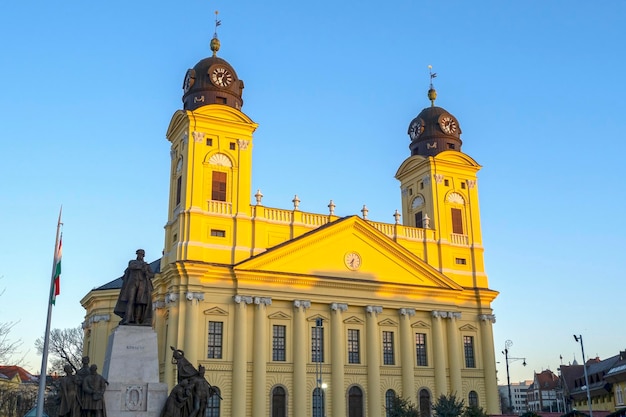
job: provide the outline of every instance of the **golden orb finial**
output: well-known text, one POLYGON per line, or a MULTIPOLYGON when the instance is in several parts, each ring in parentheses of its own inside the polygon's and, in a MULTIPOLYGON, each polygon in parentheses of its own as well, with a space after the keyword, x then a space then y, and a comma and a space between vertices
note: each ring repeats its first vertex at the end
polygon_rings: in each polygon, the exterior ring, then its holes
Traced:
POLYGON ((435 107, 434 103, 437 97, 437 93, 433 85, 433 79, 437 77, 436 73, 432 72, 432 65, 428 65, 429 72, 430 78, 430 87, 428 91, 428 97, 431 102, 431 107, 435 107))

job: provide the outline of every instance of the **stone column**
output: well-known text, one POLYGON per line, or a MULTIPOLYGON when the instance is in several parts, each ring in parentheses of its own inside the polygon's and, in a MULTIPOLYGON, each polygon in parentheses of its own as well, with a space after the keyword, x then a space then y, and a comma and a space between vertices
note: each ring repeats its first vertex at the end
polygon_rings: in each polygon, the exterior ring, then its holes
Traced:
POLYGON ((347 311, 349 305, 340 303, 333 303, 330 305, 331 313, 331 318, 330 322, 331 330, 331 379, 330 388, 332 409, 330 415, 335 416, 345 415, 346 411, 346 407, 344 385, 344 364, 345 360, 344 351, 345 346, 344 339, 344 328, 342 316, 343 312, 347 311))
POLYGON ((414 377, 415 357, 415 345, 414 338, 410 323, 411 317, 415 315, 415 309, 407 308, 402 308, 399 310, 400 320, 400 348, 402 376, 402 397, 410 400, 411 402, 416 403, 416 398, 414 377))
POLYGON ((200 357, 198 350, 199 345, 198 336, 203 334, 198 329, 199 322, 198 317, 199 303, 204 300, 204 293, 198 292, 187 292, 185 295, 186 304, 185 321, 185 335, 184 346, 185 356, 193 366, 197 367, 200 357))
POLYGON ((170 390, 177 384, 175 373, 175 365, 171 364, 171 358, 172 352, 168 349, 172 346, 176 348, 178 344, 179 310, 177 302, 178 298, 178 293, 168 293, 165 297, 165 302, 166 306, 169 310, 168 322, 167 345, 168 352, 166 353, 166 357, 170 359, 166 360, 164 368, 164 379, 170 390))
POLYGON ((261 297, 255 297, 254 302, 256 306, 254 314, 254 329, 253 372, 252 407, 252 417, 264 417, 267 415, 266 404, 266 375, 268 354, 267 323, 267 305, 271 305, 271 298, 261 297))
POLYGON ((246 385, 247 363, 246 353, 247 345, 247 312, 246 305, 252 303, 252 297, 237 295, 233 297, 235 303, 234 320, 233 357, 232 403, 231 406, 233 416, 246 416, 247 389, 246 385))
POLYGON ((432 311, 432 324, 433 346, 433 359, 435 370, 435 392, 433 398, 436 399, 440 396, 447 394, 446 374, 445 346, 442 324, 442 319, 444 312, 436 311, 432 311))
POLYGON ((458 398, 464 399, 464 395, 462 389, 461 366, 461 357, 462 351, 459 346, 459 340, 456 320, 461 318, 461 312, 448 312, 447 334, 448 344, 448 354, 451 394, 454 394, 458 398))
POLYGON ((294 300, 293 340, 292 338, 293 354, 293 412, 295 416, 306 416, 308 400, 306 378, 307 349, 308 345, 307 340, 307 334, 306 309, 311 307, 311 303, 309 300, 294 300))
POLYGON ((493 415, 500 413, 499 397, 496 377, 495 356, 492 325, 496 320, 495 315, 491 314, 487 315, 479 315, 482 351, 482 359, 485 378, 486 404, 485 410, 488 414, 493 415))
POLYGON ((380 370, 380 342, 379 331, 377 320, 377 315, 382 313, 383 308, 380 306, 366 306, 366 313, 367 351, 367 364, 368 402, 368 411, 367 415, 373 417, 379 417, 383 411, 381 399, 380 370))

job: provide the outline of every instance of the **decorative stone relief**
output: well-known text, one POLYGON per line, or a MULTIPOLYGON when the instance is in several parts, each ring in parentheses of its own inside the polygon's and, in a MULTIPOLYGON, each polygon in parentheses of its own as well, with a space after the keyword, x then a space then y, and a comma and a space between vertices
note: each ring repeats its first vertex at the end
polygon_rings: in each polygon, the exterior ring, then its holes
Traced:
POLYGON ((235 295, 234 297, 233 295, 233 300, 238 304, 242 303, 246 304, 250 304, 253 302, 253 298, 251 296, 235 295))
POLYGON ((444 175, 440 174, 434 174, 434 178, 436 183, 438 184, 442 183, 444 179, 444 175))
POLYGON ((348 307, 348 304, 342 303, 337 303, 335 302, 330 304, 330 307, 332 311, 338 311, 343 312, 347 311, 348 307))
POLYGON ((265 306, 273 304, 272 303, 272 301, 270 297, 254 297, 254 304, 259 305, 265 305, 265 306))
POLYGON ((165 308, 166 305, 165 300, 155 300, 152 305, 153 309, 153 310, 165 308))
POLYGON ((303 308, 301 309, 305 310, 311 307, 311 303, 310 300, 294 300, 293 302, 294 308, 298 309, 303 308))
POLYGON ((381 314, 383 310, 383 307, 381 306, 375 306, 369 305, 371 306, 366 306, 366 312, 368 313, 381 314))
POLYGON ((463 205, 465 202, 463 197, 461 194, 454 192, 453 192, 448 195, 447 200, 450 203, 454 203, 463 205))
POLYGON ((204 140, 205 134, 204 132, 194 131, 193 130, 192 135, 193 137, 195 142, 198 143, 202 143, 204 140))
POLYGON ((476 180, 467 180, 468 187, 469 189, 473 189, 476 185, 476 180))
POLYGON ((432 311, 431 313, 432 317, 439 318, 449 318, 460 319, 462 315, 460 312, 456 312, 438 311, 432 311))
POLYGON ((399 314, 402 316, 406 316, 411 317, 415 315, 416 314, 416 310, 411 308, 403 308, 399 309, 399 314))
POLYGON ((189 301, 191 301, 195 300, 199 302, 204 300, 204 293, 198 292, 187 292, 186 295, 186 299, 189 301))
POLYGON ((241 150, 247 150, 249 144, 249 140, 247 140, 237 139, 237 141, 238 145, 241 150))
POLYGON ((204 95, 202 95, 198 97, 194 97, 194 103, 203 102, 205 101, 205 99, 204 95))
POLYGON ((491 322, 493 324, 497 323, 496 322, 496 316, 492 314, 483 314, 478 316, 479 320, 487 322, 491 322))
POLYGON ((146 401, 145 403, 146 392, 145 387, 141 385, 130 385, 126 387, 126 391, 124 397, 124 402, 125 410, 130 411, 146 411, 146 401))
POLYGON ((209 164, 215 165, 219 166, 232 167, 232 164, 230 159, 225 155, 221 153, 219 153, 212 155, 209 159, 209 164))
POLYGON ((423 181, 424 185, 426 185, 430 184, 431 181, 430 176, 425 176, 422 179, 422 183, 423 181))
POLYGON ((175 303, 178 299, 178 294, 176 293, 167 293, 165 297, 165 303, 168 304, 175 303))

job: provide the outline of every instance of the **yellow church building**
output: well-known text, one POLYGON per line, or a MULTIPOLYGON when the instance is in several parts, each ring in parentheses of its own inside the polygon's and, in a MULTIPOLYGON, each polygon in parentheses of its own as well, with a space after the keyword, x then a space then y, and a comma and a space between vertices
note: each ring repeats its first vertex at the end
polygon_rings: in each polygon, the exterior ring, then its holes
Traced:
MULTIPOLYGON (((166 134, 171 146, 170 192, 163 257, 154 264, 153 325, 158 337, 161 380, 172 388, 176 382, 176 367, 172 363, 170 345, 183 350, 192 364, 205 366, 207 380, 220 391, 223 400, 212 396, 206 416, 383 417, 394 395, 406 398, 418 406, 423 417, 431 415, 431 403, 443 394, 452 394, 493 414, 500 414, 492 326, 496 319, 490 306, 498 293, 490 289, 484 268, 477 177, 480 165, 461 151, 461 129, 458 120, 444 108, 435 106, 436 93, 431 85, 429 105, 409 124, 410 154, 397 170, 402 208, 392 224, 369 221, 365 206, 360 215, 338 217, 331 200, 328 213, 300 212, 297 196, 289 208, 264 207, 262 193, 251 189, 255 122, 242 111, 243 82, 229 63, 218 56, 219 40, 211 41, 212 56, 198 62, 184 77, 183 109, 174 113, 166 134)), ((85 354, 102 367, 108 336, 120 321, 112 312, 121 284, 119 279, 89 292, 81 301, 85 309, 85 354)))

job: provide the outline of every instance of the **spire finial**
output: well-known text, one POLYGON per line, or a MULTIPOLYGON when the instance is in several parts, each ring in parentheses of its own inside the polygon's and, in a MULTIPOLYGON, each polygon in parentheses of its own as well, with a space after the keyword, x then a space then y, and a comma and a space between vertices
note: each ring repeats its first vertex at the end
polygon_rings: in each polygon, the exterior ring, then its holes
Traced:
POLYGON ((216 56, 217 52, 220 48, 220 43, 217 34, 217 27, 221 25, 221 20, 218 20, 218 15, 219 13, 216 9, 215 14, 215 29, 213 37, 210 43, 210 47, 213 52, 213 56, 216 56))
POLYGON ((431 102, 431 107, 435 107, 434 103, 437 97, 437 93, 433 85, 433 79, 437 77, 436 73, 432 72, 432 65, 428 65, 429 72, 430 78, 430 87, 428 91, 428 97, 431 102))

